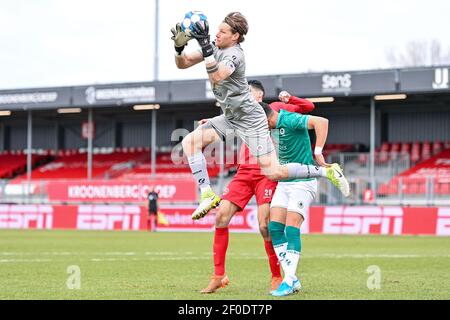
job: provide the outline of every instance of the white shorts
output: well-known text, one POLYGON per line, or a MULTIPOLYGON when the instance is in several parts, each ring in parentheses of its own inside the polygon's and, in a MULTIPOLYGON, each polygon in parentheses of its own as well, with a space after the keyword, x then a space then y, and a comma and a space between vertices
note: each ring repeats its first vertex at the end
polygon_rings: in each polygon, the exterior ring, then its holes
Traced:
POLYGON ((270 207, 273 208, 286 208, 288 212, 296 212, 302 215, 305 220, 307 219, 307 216, 311 202, 313 201, 316 195, 317 191, 317 180, 310 180, 312 181, 290 182, 279 182, 276 188, 270 207))

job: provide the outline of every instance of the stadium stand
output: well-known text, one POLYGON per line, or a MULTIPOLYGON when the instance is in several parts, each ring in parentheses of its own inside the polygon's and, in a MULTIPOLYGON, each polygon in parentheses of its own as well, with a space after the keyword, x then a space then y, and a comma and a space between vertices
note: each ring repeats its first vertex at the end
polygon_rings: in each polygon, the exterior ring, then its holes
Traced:
MULTIPOLYGON (((87 153, 83 150, 70 149, 57 152, 54 160, 32 171, 32 180, 71 179, 83 179, 87 178, 87 153)), ((92 173, 93 178, 108 178, 109 173, 115 173, 115 171, 120 171, 132 165, 136 162, 143 161, 147 152, 142 148, 125 148, 121 149, 94 149, 92 173)), ((21 175, 14 180, 21 180, 26 179, 26 175, 21 175)), ((49 153, 56 153, 52 151, 49 153)))
POLYGON ((422 151, 420 160, 423 160, 411 168, 392 178, 387 184, 383 184, 379 186, 378 193, 381 195, 397 194, 400 182, 401 181, 402 193, 406 195, 424 195, 427 190, 427 185, 428 181, 432 181, 432 188, 434 193, 438 195, 450 195, 450 149, 447 144, 440 143, 438 142, 431 147, 432 143, 424 143, 422 149, 425 148, 425 152, 422 151), (432 153, 437 152, 444 148, 446 149, 433 156, 432 153))
MULTIPOLYGON (((138 179, 149 178, 151 170, 150 148, 138 147, 136 148, 94 148, 92 168, 92 177, 95 179, 118 179, 122 180, 129 179, 138 179)), ((69 150, 61 150, 56 152, 51 150, 47 151, 47 154, 52 155, 54 160, 34 169, 32 175, 32 180, 75 179, 87 179, 87 154, 85 149, 71 149, 69 150)), ((158 152, 156 158, 156 173, 161 176, 170 177, 185 177, 192 179, 190 169, 185 158, 180 160, 180 164, 173 163, 170 152, 158 152)), ((8 178, 15 178, 14 181, 18 182, 27 179, 24 173, 26 168, 26 156, 22 154, 18 155, 4 155, 0 156, 0 163, 14 163, 15 165, 10 167, 2 165, 2 170, 0 174, 4 172, 3 177, 8 178), (11 161, 12 157, 20 157, 21 161, 11 161)), ((218 177, 220 170, 220 166, 211 161, 208 168, 211 178, 218 177)), ((44 159, 43 156, 34 156, 34 164, 38 164, 40 159, 44 159)), ((225 167, 227 171, 234 166, 228 163, 225 167)))
MULTIPOLYGON (((0 153, 0 179, 10 179, 20 174, 26 173, 27 159, 27 154, 22 151, 11 151, 7 150, 0 153)), ((52 160, 48 153, 43 154, 33 154, 31 159, 32 169, 47 162, 52 160)))
MULTIPOLYGON (((344 152, 350 152, 354 151, 354 145, 352 144, 326 144, 325 149, 324 147, 323 153, 325 157, 333 153, 344 152)), ((314 147, 314 145, 312 148, 313 151, 314 147)))
MULTIPOLYGON (((375 161, 377 165, 382 165, 386 164, 391 160, 399 159, 400 155, 408 154, 409 155, 412 166, 428 159, 438 154, 443 150, 450 148, 450 142, 446 142, 436 141, 431 143, 427 141, 423 142, 413 141, 415 142, 383 142, 380 147, 375 149, 375 161)), ((368 154, 361 153, 359 157, 359 163, 364 165, 368 160, 368 154)))

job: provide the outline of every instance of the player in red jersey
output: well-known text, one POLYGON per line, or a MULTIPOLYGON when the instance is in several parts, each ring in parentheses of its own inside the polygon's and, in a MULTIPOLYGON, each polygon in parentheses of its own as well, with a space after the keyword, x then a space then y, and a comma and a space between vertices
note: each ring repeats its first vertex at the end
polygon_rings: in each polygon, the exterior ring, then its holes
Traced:
MULTIPOLYGON (((268 231, 268 223, 270 208, 270 203, 278 182, 269 179, 262 173, 260 168, 256 161, 251 154, 247 146, 243 144, 240 151, 238 172, 237 172, 225 190, 217 214, 216 212, 215 231, 213 248, 214 258, 214 273, 208 286, 201 291, 201 293, 214 293, 218 289, 229 284, 229 280, 225 272, 225 268, 226 252, 228 247, 229 233, 228 225, 233 216, 238 212, 243 210, 252 197, 255 195, 258 208, 258 220, 260 232, 263 238, 272 276, 271 286, 271 290, 274 290, 281 284, 282 280, 279 263, 268 231)), ((314 104, 307 100, 291 96, 286 91, 282 91, 279 96, 280 101, 274 102, 270 105, 277 112, 282 109, 292 112, 305 113, 311 112, 314 108, 314 104)), ((265 93, 263 85, 257 80, 249 81, 251 92, 257 102, 262 102, 265 93)), ((201 120, 200 124, 204 123, 208 120, 201 120)))

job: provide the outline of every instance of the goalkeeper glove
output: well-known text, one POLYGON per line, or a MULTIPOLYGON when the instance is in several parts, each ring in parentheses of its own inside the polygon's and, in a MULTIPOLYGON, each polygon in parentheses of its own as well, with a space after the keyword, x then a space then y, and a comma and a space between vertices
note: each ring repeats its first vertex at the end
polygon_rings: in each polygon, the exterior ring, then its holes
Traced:
POLYGON ((209 26, 207 21, 204 21, 204 28, 200 22, 196 22, 193 26, 193 31, 191 31, 191 36, 197 40, 202 50, 203 56, 205 58, 212 55, 213 53, 213 47, 211 43, 210 44, 209 26))
POLYGON ((175 49, 178 54, 181 55, 181 54, 188 42, 188 41, 192 39, 192 37, 187 34, 183 31, 182 31, 180 23, 177 23, 175 27, 175 28, 170 29, 173 35, 171 38, 174 42, 175 49))

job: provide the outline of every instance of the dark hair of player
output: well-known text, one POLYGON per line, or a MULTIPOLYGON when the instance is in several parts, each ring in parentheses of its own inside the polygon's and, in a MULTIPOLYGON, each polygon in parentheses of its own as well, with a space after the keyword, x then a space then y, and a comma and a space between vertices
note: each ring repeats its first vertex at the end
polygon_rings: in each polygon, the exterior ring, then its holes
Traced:
POLYGON ((269 105, 269 104, 263 102, 259 102, 260 105, 262 106, 265 113, 267 117, 268 118, 272 115, 274 111, 272 109, 269 105))
POLYGON ((223 21, 231 27, 233 33, 239 33, 240 36, 238 40, 238 43, 244 42, 244 37, 247 33, 249 28, 248 23, 245 17, 239 12, 232 12, 227 15, 223 21))
POLYGON ((265 95, 265 90, 263 84, 262 85, 261 81, 257 80, 250 80, 249 79, 248 84, 254 88, 263 92, 263 98, 265 95))

